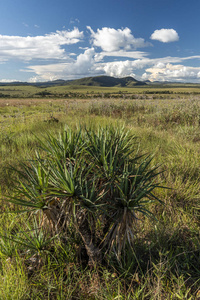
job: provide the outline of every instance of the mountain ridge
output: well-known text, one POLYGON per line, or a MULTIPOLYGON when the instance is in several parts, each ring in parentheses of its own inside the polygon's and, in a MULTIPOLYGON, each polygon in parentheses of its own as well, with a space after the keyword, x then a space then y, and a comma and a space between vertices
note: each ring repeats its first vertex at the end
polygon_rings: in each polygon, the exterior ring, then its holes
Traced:
POLYGON ((118 78, 111 76, 101 75, 99 76, 84 77, 82 78, 69 80, 59 79, 53 81, 39 82, 23 82, 17 81, 13 82, 0 82, 0 86, 32 86, 44 88, 56 86, 88 86, 93 87, 91 86, 102 87, 123 87, 128 88, 140 86, 159 87, 164 87, 173 86, 180 87, 189 85, 196 86, 200 86, 200 83, 180 82, 160 81, 156 81, 152 82, 148 80, 144 81, 139 81, 134 78, 130 76, 119 78, 118 78))
POLYGON ((122 87, 132 87, 140 85, 146 85, 146 83, 141 81, 139 81, 134 78, 130 76, 125 77, 121 78, 116 78, 116 77, 101 75, 103 76, 86 77, 78 79, 72 80, 66 80, 60 79, 52 81, 42 82, 31 83, 27 82, 18 82, 20 81, 12 82, 2 82, 1 81, 0 86, 15 85, 15 86, 19 85, 36 86, 41 87, 58 86, 77 85, 90 86, 109 87, 113 87, 117 86, 122 87))

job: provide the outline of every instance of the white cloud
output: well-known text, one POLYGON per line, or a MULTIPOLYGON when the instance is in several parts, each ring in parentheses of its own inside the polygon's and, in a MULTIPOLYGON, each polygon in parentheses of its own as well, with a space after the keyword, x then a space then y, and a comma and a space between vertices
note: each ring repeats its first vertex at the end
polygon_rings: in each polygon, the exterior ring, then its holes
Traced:
MULTIPOLYGON (((141 69, 145 66, 154 64, 150 59, 140 59, 132 61, 128 60, 124 61, 100 62, 95 59, 96 55, 94 48, 89 48, 91 49, 86 49, 83 53, 77 56, 76 60, 71 62, 40 65, 28 66, 29 72, 35 72, 37 75, 37 77, 34 77, 34 80, 52 80, 62 78, 66 79, 69 78, 71 79, 79 77, 89 76, 93 76, 101 74, 105 74, 107 75, 116 77, 135 76, 134 70, 141 69)), ((26 69, 22 71, 27 71, 26 69)))
POLYGON ((125 29, 117 29, 117 30, 113 28, 104 27, 101 29, 97 29, 97 30, 96 34, 89 25, 87 28, 91 33, 91 40, 94 46, 100 47, 104 51, 110 52, 114 51, 118 51, 121 49, 130 50, 133 48, 145 47, 150 44, 145 42, 143 38, 135 38, 132 34, 130 29, 126 27, 125 29))
MULTIPOLYGON (((175 81, 179 80, 186 81, 196 81, 200 76, 200 67, 193 67, 185 66, 181 64, 176 64, 183 61, 192 59, 192 57, 182 57, 184 58, 176 57, 165 57, 161 58, 152 59, 148 58, 145 58, 133 60, 120 61, 108 62, 106 63, 104 62, 97 64, 107 75, 118 77, 131 76, 138 78, 136 79, 146 80, 148 79, 154 81, 158 80, 161 81, 175 81), (144 70, 143 76, 136 75, 138 70, 144 70)), ((195 55, 194 59, 198 57, 195 55)))
MULTIPOLYGON (((96 65, 94 61, 94 57, 95 53, 94 48, 89 49, 85 50, 85 52, 77 56, 76 60, 72 62, 68 63, 58 63, 45 65, 41 65, 29 66, 28 68, 29 72, 33 72, 37 74, 36 78, 35 76, 29 79, 29 81, 39 81, 46 80, 44 81, 50 80, 61 79, 59 78, 66 79, 70 79, 83 77, 93 75, 99 75, 102 70, 103 69, 99 70, 97 65, 96 65)), ((22 70, 26 72, 28 71, 26 70, 22 70)))
POLYGON ((67 64, 68 63, 56 63, 54 64, 36 65, 28 67, 28 70, 20 70, 22 71, 29 72, 33 72, 38 76, 34 76, 29 79, 29 81, 33 82, 40 81, 49 81, 58 79, 63 77, 63 73, 66 68, 67 64))
POLYGON ((173 65, 169 63, 165 65, 156 65, 151 68, 146 69, 146 72, 141 76, 144 78, 148 78, 149 80, 156 81, 180 81, 184 82, 191 81, 197 81, 197 80, 200 76, 200 67, 193 67, 181 65, 182 64, 177 65, 173 65))
POLYGON ((173 29, 166 29, 162 28, 164 29, 156 30, 154 31, 150 38, 153 40, 157 40, 164 43, 172 42, 180 40, 179 39, 178 33, 173 29))
POLYGON ((131 76, 135 76, 134 72, 133 74, 133 69, 132 64, 131 62, 127 60, 128 61, 120 61, 108 63, 105 64, 104 68, 103 68, 106 74, 110 76, 119 77, 131 76))
POLYGON ((145 67, 153 64, 154 63, 150 60, 152 59, 138 59, 133 61, 131 60, 121 61, 117 61, 104 63, 100 63, 99 66, 99 70, 101 66, 101 68, 106 74, 107 75, 116 77, 120 77, 131 76, 135 77, 135 71, 141 69, 145 68, 145 67))
POLYGON ((120 51, 116 51, 108 52, 104 51, 99 53, 96 53, 95 58, 96 61, 100 61, 104 59, 104 57, 120 57, 136 59, 141 59, 147 56, 148 54, 148 53, 140 51, 130 51, 118 50, 120 51))
MULTIPOLYGON (((138 47, 153 46, 142 38, 135 38, 129 28, 116 29, 107 27, 99 28, 95 33, 88 25, 89 34, 87 39, 81 44, 71 47, 66 51, 66 46, 79 43, 78 42, 83 41, 84 35, 82 31, 75 27, 72 31, 66 30, 58 31, 44 35, 32 36, 16 36, 0 35, 0 64, 2 64, 2 78, 5 78, 6 62, 10 61, 9 69, 11 64, 16 68, 20 63, 15 60, 21 60, 25 65, 24 69, 19 71, 26 72, 32 76, 29 80, 33 82, 60 79, 71 79, 104 74, 117 77, 132 76, 141 79, 177 81, 200 81, 200 69, 198 61, 200 59, 200 55, 184 57, 175 57, 171 56, 156 58, 150 58, 150 52, 137 51, 138 47), (189 66, 192 59, 191 65, 194 65, 194 59, 196 64, 194 67, 189 66), (89 49, 89 41, 93 45, 89 49)), ((162 29, 154 31, 150 38, 166 43, 179 40, 177 32, 173 29, 162 29)), ((75 22, 79 23, 79 19, 71 20, 75 22)), ((36 29, 40 26, 34 25, 36 29)), ((1 80, 6 81, 6 79, 1 80)))
POLYGON ((64 45, 69 45, 78 43, 83 37, 83 32, 80 32, 78 28, 75 28, 71 31, 57 31, 54 33, 47 34, 43 36, 37 36, 33 37, 29 36, 25 37, 19 36, 14 36, 0 35, 0 60, 11 59, 13 58, 22 60, 43 59, 59 59, 66 58, 65 50, 60 47, 64 45))
POLYGON ((79 55, 77 58, 76 62, 73 64, 71 64, 71 72, 73 72, 73 74, 77 74, 84 75, 90 74, 91 70, 93 69, 94 61, 94 55, 95 53, 94 48, 90 48, 92 49, 86 49, 84 53, 79 55))
POLYGON ((156 66, 160 68, 165 66, 166 64, 170 62, 175 63, 179 62, 182 60, 180 58, 172 57, 163 57, 165 58, 156 59, 144 58, 133 60, 120 61, 108 62, 107 63, 103 62, 99 64, 107 75, 119 77, 128 76, 134 76, 131 74, 135 74, 135 70, 139 70, 152 66, 152 67, 156 66))
POLYGON ((19 80, 15 79, 0 79, 0 82, 3 83, 16 82, 19 80))
POLYGON ((143 73, 141 77, 142 81, 150 80, 149 79, 149 73, 148 75, 145 71, 145 73, 143 73))
POLYGON ((158 80, 162 81, 169 80, 177 80, 183 78, 180 80, 195 79, 200 78, 200 68, 185 67, 184 65, 176 64, 193 57, 185 57, 181 58, 177 57, 166 57, 153 59, 145 58, 121 61, 122 60, 107 62, 96 60, 96 55, 94 47, 86 50, 82 54, 78 55, 77 58, 68 62, 30 66, 24 71, 34 72, 37 76, 29 79, 33 81, 39 81, 59 79, 61 78, 66 79, 71 79, 89 76, 93 76, 105 74, 110 76, 119 77, 132 76, 144 80, 158 80), (144 74, 140 77, 137 73, 138 70, 144 71, 144 74))

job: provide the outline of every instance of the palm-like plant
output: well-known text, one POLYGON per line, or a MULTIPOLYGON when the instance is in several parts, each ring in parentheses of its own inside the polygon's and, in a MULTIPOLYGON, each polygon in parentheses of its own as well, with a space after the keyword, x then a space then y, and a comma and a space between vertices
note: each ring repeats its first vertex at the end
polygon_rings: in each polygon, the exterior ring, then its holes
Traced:
POLYGON ((147 209, 147 205, 151 203, 155 200, 161 201, 154 196, 152 192, 155 188, 160 186, 155 180, 157 176, 160 172, 156 172, 158 167, 148 168, 152 158, 147 157, 141 161, 143 162, 133 164, 135 163, 127 160, 122 171, 122 172, 115 182, 115 187, 113 196, 108 200, 107 206, 109 209, 109 215, 113 217, 110 220, 110 224, 105 241, 109 248, 114 250, 119 259, 123 247, 124 249, 127 241, 131 247, 133 245, 134 235, 137 216, 136 214, 139 212, 149 217, 153 217, 153 214, 147 209))
POLYGON ((75 130, 73 130, 67 126, 65 126, 64 130, 58 134, 57 138, 51 135, 52 134, 47 134, 47 137, 43 140, 45 141, 39 140, 42 149, 47 152, 47 154, 51 157, 55 159, 55 158, 61 161, 65 161, 67 159, 75 159, 82 151, 85 146, 85 139, 84 135, 85 135, 81 128, 76 127, 78 128, 75 130))
POLYGON ((126 243, 133 245, 135 223, 138 213, 148 216, 152 215, 146 206, 153 201, 158 200, 153 194, 153 190, 160 185, 156 182, 156 178, 159 173, 157 167, 149 167, 153 159, 138 154, 135 136, 129 131, 124 128, 115 128, 111 126, 104 128, 79 130, 66 129, 56 138, 49 135, 40 145, 48 154, 43 160, 37 152, 35 160, 23 165, 18 172, 20 179, 16 187, 16 194, 7 200, 32 210, 41 211, 48 221, 43 223, 52 228, 52 233, 65 236, 69 233, 68 227, 72 226, 83 242, 89 258, 89 264, 93 265, 101 261, 103 252, 110 250, 114 251, 119 259, 126 243))
POLYGON ((135 151, 136 142, 136 138, 127 129, 126 131, 124 127, 120 128, 115 128, 111 126, 104 128, 99 127, 97 131, 91 130, 87 130, 87 137, 89 142, 89 146, 87 149, 90 158, 94 162, 96 170, 99 170, 98 175, 104 178, 108 181, 113 180, 117 174, 119 174, 123 165, 125 160, 135 151))

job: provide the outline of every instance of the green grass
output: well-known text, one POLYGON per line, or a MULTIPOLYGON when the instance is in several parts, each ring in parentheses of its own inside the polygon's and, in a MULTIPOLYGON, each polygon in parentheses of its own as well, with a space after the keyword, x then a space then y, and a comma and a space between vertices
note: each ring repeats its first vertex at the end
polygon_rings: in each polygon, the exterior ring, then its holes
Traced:
POLYGON ((136 99, 139 97, 138 94, 144 98, 152 97, 157 98, 162 97, 163 99, 170 98, 174 94, 180 96, 188 96, 192 94, 199 94, 200 92, 199 85, 191 84, 166 84, 157 86, 153 84, 153 85, 140 86, 130 87, 106 87, 90 86, 78 85, 56 86, 52 86, 42 87, 21 85, 13 86, 15 85, 0 86, 0 100, 4 98, 6 99, 13 98, 40 98, 51 98, 55 99, 59 97, 60 98, 67 98, 71 99, 76 98, 98 98, 102 99, 118 97, 116 98, 125 98, 123 97, 136 99))
MULTIPOLYGON (((1 200, 0 236, 8 236, 19 235, 21 239, 25 239, 23 232, 29 234, 24 224, 30 217, 29 213, 16 214, 17 207, 4 201, 6 194, 13 193, 13 181, 18 179, 17 175, 7 168, 9 164, 18 168, 20 163, 34 156, 39 144, 37 137, 44 140, 44 135, 48 132, 55 136, 66 124, 73 128, 78 124, 95 127, 108 125, 119 126, 123 125, 138 137, 140 152, 154 154, 153 164, 159 164, 164 172, 159 175, 159 182, 171 189, 156 189, 155 194, 164 204, 154 203, 149 207, 157 219, 153 221, 141 216, 135 229, 134 253, 128 252, 127 257, 119 263, 114 257, 110 257, 109 265, 105 264, 98 269, 90 270, 85 262, 85 258, 80 248, 80 239, 75 234, 72 227, 67 244, 58 239, 52 240, 47 251, 42 253, 42 259, 36 264, 37 256, 33 257, 29 248, 6 239, 1 239, 0 256, 0 299, 196 299, 200 296, 200 241, 199 237, 200 213, 200 156, 199 152, 200 140, 200 101, 199 96, 178 94, 174 95, 154 94, 149 99, 119 100, 109 99, 89 100, 85 101, 81 100, 51 99, 42 99, 35 102, 30 99, 5 99, 0 108, 0 166, 1 200)), ((58 88, 57 93, 63 93, 58 88)))

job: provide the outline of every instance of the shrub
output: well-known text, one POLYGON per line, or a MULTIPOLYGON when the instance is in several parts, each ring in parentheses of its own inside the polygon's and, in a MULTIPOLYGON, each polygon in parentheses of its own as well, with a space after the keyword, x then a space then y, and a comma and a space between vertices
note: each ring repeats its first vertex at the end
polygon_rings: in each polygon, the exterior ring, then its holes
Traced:
POLYGON ((42 151, 37 151, 35 159, 21 165, 20 170, 15 170, 20 178, 15 187, 15 195, 8 197, 8 201, 24 207, 29 211, 42 212, 43 220, 40 224, 54 236, 58 235, 60 239, 66 241, 72 229, 79 238, 88 256, 88 265, 93 266, 102 262, 103 255, 110 252, 114 253, 119 261, 126 245, 134 247, 134 235, 137 217, 141 213, 145 216, 153 216, 148 209, 149 204, 158 199, 154 196, 153 191, 156 187, 160 187, 156 180, 159 173, 157 166, 151 166, 152 157, 138 154, 138 147, 136 139, 128 129, 111 127, 91 129, 75 129, 66 128, 56 137, 48 134, 44 141, 40 141, 42 151), (42 158, 41 153, 45 153, 42 158))

